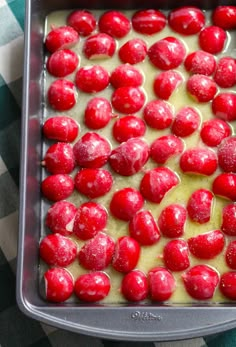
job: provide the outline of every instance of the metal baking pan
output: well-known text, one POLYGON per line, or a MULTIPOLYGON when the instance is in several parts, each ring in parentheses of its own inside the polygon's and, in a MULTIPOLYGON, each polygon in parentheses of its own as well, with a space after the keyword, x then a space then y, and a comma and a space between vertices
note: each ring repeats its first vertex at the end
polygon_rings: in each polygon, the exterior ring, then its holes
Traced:
MULTIPOLYGON (((50 12, 56 10, 80 8, 93 9, 108 9, 112 8, 127 9, 149 8, 170 9, 176 6, 176 1, 152 0, 125 0, 94 0, 90 1, 80 0, 27 0, 26 4, 25 23, 25 49, 22 122, 20 200, 19 238, 18 243, 17 292, 17 301, 20 309, 29 317, 54 326, 76 332, 98 337, 120 340, 153 341, 167 341, 191 338, 216 333, 236 327, 236 305, 232 303, 204 305, 194 304, 190 305, 130 304, 100 304, 92 305, 68 303, 60 304, 54 304, 46 303, 40 295, 38 284, 38 269, 39 265, 38 250, 42 220, 41 215, 41 207, 40 184, 41 174, 40 161, 36 154, 41 152, 42 145, 41 130, 43 115, 43 79, 44 49, 43 42, 45 17, 50 12)), ((177 6, 186 5, 196 5, 202 8, 213 8, 220 4, 229 5, 230 1, 220 2, 195 0, 195 1, 179 1, 177 6)))

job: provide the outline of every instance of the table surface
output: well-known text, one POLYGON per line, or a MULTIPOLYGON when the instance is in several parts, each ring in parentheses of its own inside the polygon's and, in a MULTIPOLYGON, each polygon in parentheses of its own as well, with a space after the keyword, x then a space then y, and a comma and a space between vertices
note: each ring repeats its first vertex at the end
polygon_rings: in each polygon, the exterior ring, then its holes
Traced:
POLYGON ((102 340, 65 331, 54 328, 28 318, 20 312, 16 304, 15 293, 15 279, 17 252, 18 214, 18 193, 21 116, 21 102, 23 55, 24 23, 24 0, 0 0, 0 347, 24 347, 28 346, 37 347, 61 346, 106 347, 130 347, 134 346, 143 347, 197 347, 210 346, 225 347, 236 346, 236 330, 208 337, 176 342, 123 342, 102 340))

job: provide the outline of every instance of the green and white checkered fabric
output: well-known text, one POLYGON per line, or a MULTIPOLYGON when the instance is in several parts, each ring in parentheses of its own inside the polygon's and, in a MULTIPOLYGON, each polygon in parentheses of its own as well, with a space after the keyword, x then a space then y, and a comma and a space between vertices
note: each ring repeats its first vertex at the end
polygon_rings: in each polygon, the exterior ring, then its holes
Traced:
POLYGON ((160 343, 156 342, 138 343, 103 341, 95 338, 79 335, 50 327, 30 319, 23 315, 17 307, 15 296, 15 276, 17 249, 18 215, 18 194, 20 137, 21 117, 21 102, 23 55, 24 21, 24 0, 0 0, 0 347, 24 347, 28 346, 37 347, 64 347, 68 346, 73 347, 143 347, 197 347, 210 346, 225 347, 236 346, 236 332, 234 331, 208 338, 207 342, 202 338, 185 341, 160 343))

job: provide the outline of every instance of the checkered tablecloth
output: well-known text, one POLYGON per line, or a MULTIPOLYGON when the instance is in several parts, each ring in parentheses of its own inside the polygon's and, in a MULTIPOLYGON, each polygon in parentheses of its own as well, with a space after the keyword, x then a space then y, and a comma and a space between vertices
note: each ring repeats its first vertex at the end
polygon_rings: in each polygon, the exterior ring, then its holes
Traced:
POLYGON ((23 315, 19 310, 16 304, 15 293, 15 277, 17 250, 18 216, 18 206, 19 155, 20 143, 22 76, 23 58, 24 16, 24 0, 0 0, 0 347, 48 347, 52 346, 59 347, 137 347, 197 347, 210 346, 225 347, 236 346, 236 331, 232 331, 205 339, 201 338, 185 341, 165 343, 155 342, 139 343, 106 341, 53 328, 30 319, 23 315))

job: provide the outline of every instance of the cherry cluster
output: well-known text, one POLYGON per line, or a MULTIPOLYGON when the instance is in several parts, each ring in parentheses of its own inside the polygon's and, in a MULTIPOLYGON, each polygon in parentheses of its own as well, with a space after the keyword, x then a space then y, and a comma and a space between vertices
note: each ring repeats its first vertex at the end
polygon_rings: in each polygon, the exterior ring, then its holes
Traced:
POLYGON ((130 20, 124 13, 114 10, 103 13, 98 19, 89 11, 75 10, 67 17, 67 25, 51 29, 46 37, 45 46, 50 53, 46 66, 49 73, 57 79, 51 83, 47 94, 50 107, 58 112, 70 111, 79 101, 80 93, 92 94, 85 108, 83 122, 89 131, 80 136, 80 125, 73 118, 63 114, 48 118, 43 125, 43 133, 47 139, 55 141, 48 149, 42 163, 49 174, 43 181, 41 186, 44 197, 53 203, 46 216, 46 225, 52 233, 44 237, 40 243, 40 257, 51 267, 45 274, 47 300, 57 302, 66 301, 74 292, 81 301, 94 302, 104 299, 110 292, 112 279, 104 272, 108 266, 123 274, 121 293, 129 301, 139 301, 148 298, 154 301, 167 301, 175 291, 176 281, 173 272, 183 272, 182 279, 185 289, 193 299, 207 300, 212 298, 218 285, 224 296, 236 300, 236 262, 236 241, 232 241, 226 246, 225 236, 236 236, 236 138, 232 134, 232 126, 228 123, 236 120, 236 93, 224 89, 236 86, 236 63, 234 58, 226 56, 216 59, 227 44, 227 31, 236 28, 236 6, 218 6, 212 14, 212 25, 206 25, 205 13, 196 7, 183 7, 171 11, 167 18, 161 11, 154 9, 136 11, 130 20), (164 208, 156 221, 150 210, 145 209, 145 200, 157 205, 165 198, 166 194, 180 184, 180 176, 166 165, 169 159, 178 156, 181 174, 210 176, 215 175, 211 189, 197 189, 188 198, 186 205, 173 202, 164 208), (183 238, 187 217, 194 223, 203 224, 209 222, 216 197, 232 200, 222 209, 222 227, 187 239, 183 238), (162 254, 164 265, 153 268, 146 274, 136 268, 140 257, 142 247, 157 244, 161 237, 168 238, 162 254), (196 108, 188 105, 180 109, 176 114, 168 100, 184 84, 189 97, 198 103, 211 103, 213 118, 203 121, 196 108), (139 68, 133 65, 147 61, 159 71, 153 82, 154 100, 148 101, 143 89, 144 77, 139 68), (206 264, 191 265, 191 256, 204 261, 217 257, 224 250, 227 266, 232 270, 221 275, 212 267, 206 264), (114 241, 106 229, 110 213, 113 218, 127 222, 127 234, 114 241), (130 186, 114 191, 114 175, 128 177, 142 172, 139 189, 130 186), (200 49, 188 54, 179 34, 183 36, 197 35, 200 49), (168 24, 174 35, 159 39, 148 48, 145 38, 162 31, 168 24), (87 272, 74 280, 65 268, 77 260, 87 272), (203 145, 186 149, 184 139, 198 131, 203 145), (83 55, 92 64, 79 67, 81 59, 72 49, 80 40, 83 36, 83 55), (99 62, 112 58, 116 54, 121 62, 110 74, 99 62), (169 134, 157 137, 150 145, 145 136, 148 127, 154 130, 170 130, 169 134), (118 145, 113 149, 108 139, 98 132, 113 121, 112 135, 118 145), (67 200, 76 191, 88 200, 78 207, 67 200), (132 30, 142 35, 144 39, 137 38, 130 39, 118 48, 117 42, 132 30), (95 200, 112 192, 108 210, 95 200), (112 88, 111 100, 93 94, 112 88), (183 65, 189 76, 186 82, 181 73, 175 69, 183 65), (85 242, 79 251, 72 235, 85 242), (143 168, 149 160, 156 164, 150 171, 143 168), (64 78, 73 73, 74 81, 64 78), (76 167, 80 170, 74 174, 76 167))

